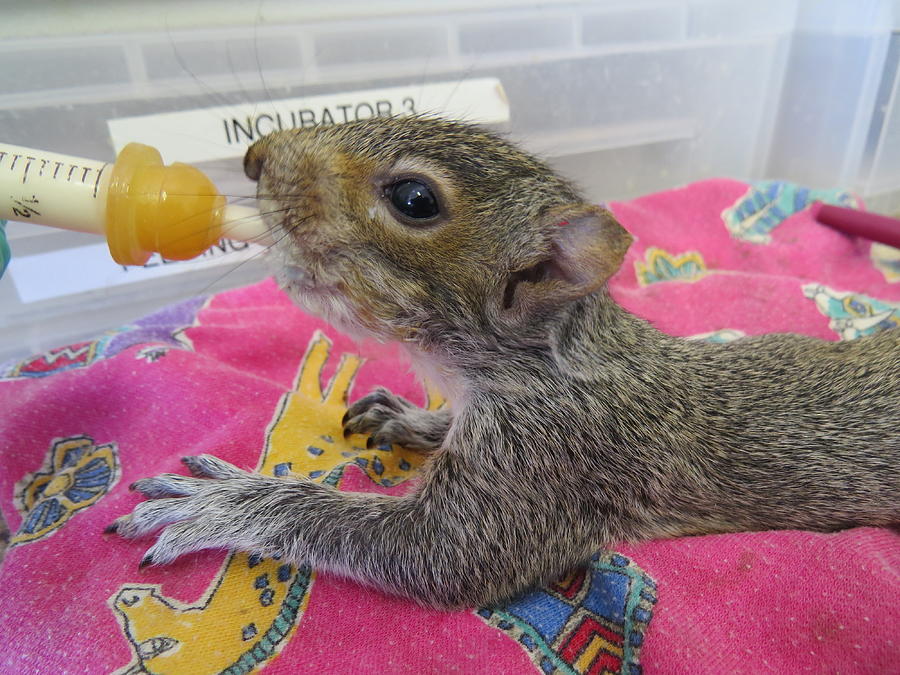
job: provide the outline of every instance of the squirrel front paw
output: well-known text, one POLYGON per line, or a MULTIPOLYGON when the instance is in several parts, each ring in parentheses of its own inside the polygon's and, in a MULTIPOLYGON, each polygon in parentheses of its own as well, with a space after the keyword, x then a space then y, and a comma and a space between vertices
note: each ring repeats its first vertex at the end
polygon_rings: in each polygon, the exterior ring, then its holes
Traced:
POLYGON ((422 452, 431 452, 437 450, 442 445, 451 421, 451 414, 448 409, 430 410, 422 409, 385 389, 379 388, 356 402, 349 408, 342 421, 345 437, 354 434, 371 434, 366 444, 369 448, 387 444, 393 444, 422 452))
POLYGON ((302 502, 310 491, 322 490, 321 486, 302 477, 276 478, 245 471, 208 454, 182 458, 194 477, 169 473, 137 481, 129 487, 149 499, 136 505, 132 512, 117 519, 104 532, 115 533, 126 538, 137 538, 161 530, 156 542, 143 557, 140 566, 170 563, 184 554, 211 548, 221 548, 263 553, 270 556, 285 553, 290 548, 284 538, 284 532, 289 530, 290 514, 284 509, 278 509, 276 505, 302 502))

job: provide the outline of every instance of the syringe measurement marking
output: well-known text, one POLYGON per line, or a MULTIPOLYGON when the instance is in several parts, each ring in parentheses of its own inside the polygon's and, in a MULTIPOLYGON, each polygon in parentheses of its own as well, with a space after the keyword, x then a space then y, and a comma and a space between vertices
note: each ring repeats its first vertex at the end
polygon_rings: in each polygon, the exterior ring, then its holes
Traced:
MULTIPOLYGON (((0 167, 9 156, 12 160, 7 167, 12 173, 20 158, 26 162, 22 172, 22 185, 27 184, 30 170, 33 163, 40 160, 41 164, 38 173, 38 177, 44 177, 44 172, 52 163, 54 167, 51 179, 56 179, 61 168, 67 165, 66 162, 42 158, 0 150, 0 167)), ((69 170, 66 176, 66 181, 71 182, 73 177, 78 180, 76 170, 81 169, 80 183, 88 186, 88 177, 93 170, 96 174, 92 188, 92 198, 97 199, 99 194, 101 178, 109 163, 104 163, 98 171, 95 167, 73 164, 69 164, 69 170)), ((33 207, 28 204, 36 205, 38 201, 34 195, 30 200, 24 197, 20 200, 10 195, 10 199, 16 206, 11 209, 19 217, 26 218, 41 214, 33 207)))
POLYGON ((108 163, 104 163, 97 175, 94 186, 93 194, 93 198, 97 199, 99 189, 99 185, 101 177, 108 165, 108 163))
POLYGON ((33 194, 31 199, 22 198, 21 200, 16 199, 12 196, 9 198, 23 210, 15 207, 12 208, 12 212, 17 216, 23 218, 31 218, 32 215, 41 215, 39 211, 26 204, 32 204, 36 205, 40 202, 33 194))
MULTIPOLYGON (((23 155, 16 153, 11 155, 5 151, 0 151, 0 164, 2 164, 4 159, 8 156, 12 157, 12 161, 7 168, 11 171, 14 171, 16 165, 21 158, 26 162, 22 174, 22 184, 27 183, 28 173, 32 164, 40 159, 41 163, 41 167, 39 171, 39 176, 43 177, 43 170, 53 161, 28 155, 23 155)), ((96 168, 74 164, 69 164, 69 171, 66 178, 67 181, 71 181, 77 169, 82 169, 82 174, 80 180, 82 183, 86 182, 88 175, 96 168)), ((60 169, 67 164, 61 161, 56 161, 52 178, 56 179, 60 169)))
MULTIPOLYGON (((52 161, 26 155, 12 154, 13 161, 9 166, 9 171, 15 171, 15 166, 19 159, 23 159, 26 163, 22 172, 22 183, 25 184, 28 180, 28 175, 31 165, 39 159, 42 163, 39 172, 39 176, 43 177, 43 172, 46 167, 52 161)), ((73 178, 83 184, 87 183, 88 175, 93 171, 95 171, 95 167, 85 166, 74 164, 69 164, 69 170, 66 176, 66 182, 72 182, 73 178), (76 177, 78 169, 82 172, 80 178, 76 177)), ((67 164, 64 162, 56 161, 52 179, 56 179, 61 168, 67 164)), ((0 164, 8 153, 0 152, 0 164)), ((103 166, 107 166, 107 162, 103 166)))
POLYGON ((22 182, 24 185, 27 181, 28 172, 33 161, 35 161, 37 158, 29 156, 26 156, 27 162, 23 173, 22 182))

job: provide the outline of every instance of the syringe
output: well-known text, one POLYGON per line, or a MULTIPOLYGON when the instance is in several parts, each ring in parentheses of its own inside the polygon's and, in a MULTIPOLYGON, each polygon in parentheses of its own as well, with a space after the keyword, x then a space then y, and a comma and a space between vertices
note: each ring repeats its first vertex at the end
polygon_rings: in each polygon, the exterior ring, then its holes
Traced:
POLYGON ((144 265, 154 251, 171 260, 185 260, 198 256, 224 236, 236 240, 266 242, 267 231, 256 209, 228 204, 207 176, 195 167, 178 162, 164 167, 159 151, 149 146, 133 143, 124 147, 113 164, 0 143, 0 218, 104 235, 113 258, 122 265, 144 265))

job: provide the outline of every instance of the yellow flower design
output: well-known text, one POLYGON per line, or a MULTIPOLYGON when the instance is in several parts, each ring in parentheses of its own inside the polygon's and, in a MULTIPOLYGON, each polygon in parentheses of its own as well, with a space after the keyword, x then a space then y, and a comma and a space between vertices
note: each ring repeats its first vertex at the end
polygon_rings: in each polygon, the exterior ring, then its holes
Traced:
POLYGON ((108 492, 119 479, 120 471, 115 444, 95 445, 94 440, 86 436, 74 436, 53 442, 41 470, 26 476, 17 483, 14 503, 22 518, 22 523, 10 542, 10 546, 31 542, 50 535, 58 529, 77 512, 94 504, 108 492))
POLYGON ((655 247, 649 247, 646 251, 644 261, 635 261, 635 269, 638 281, 642 286, 665 281, 671 281, 694 282, 704 277, 709 271, 701 254, 697 251, 688 251, 677 255, 655 247))

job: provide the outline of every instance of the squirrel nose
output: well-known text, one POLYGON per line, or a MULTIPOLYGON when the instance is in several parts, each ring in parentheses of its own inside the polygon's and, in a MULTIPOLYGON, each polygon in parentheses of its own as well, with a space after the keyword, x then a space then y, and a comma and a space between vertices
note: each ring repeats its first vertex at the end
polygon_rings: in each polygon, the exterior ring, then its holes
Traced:
POLYGON ((259 140, 248 148, 244 156, 243 164, 245 175, 253 181, 258 181, 260 177, 263 165, 265 151, 259 140))

